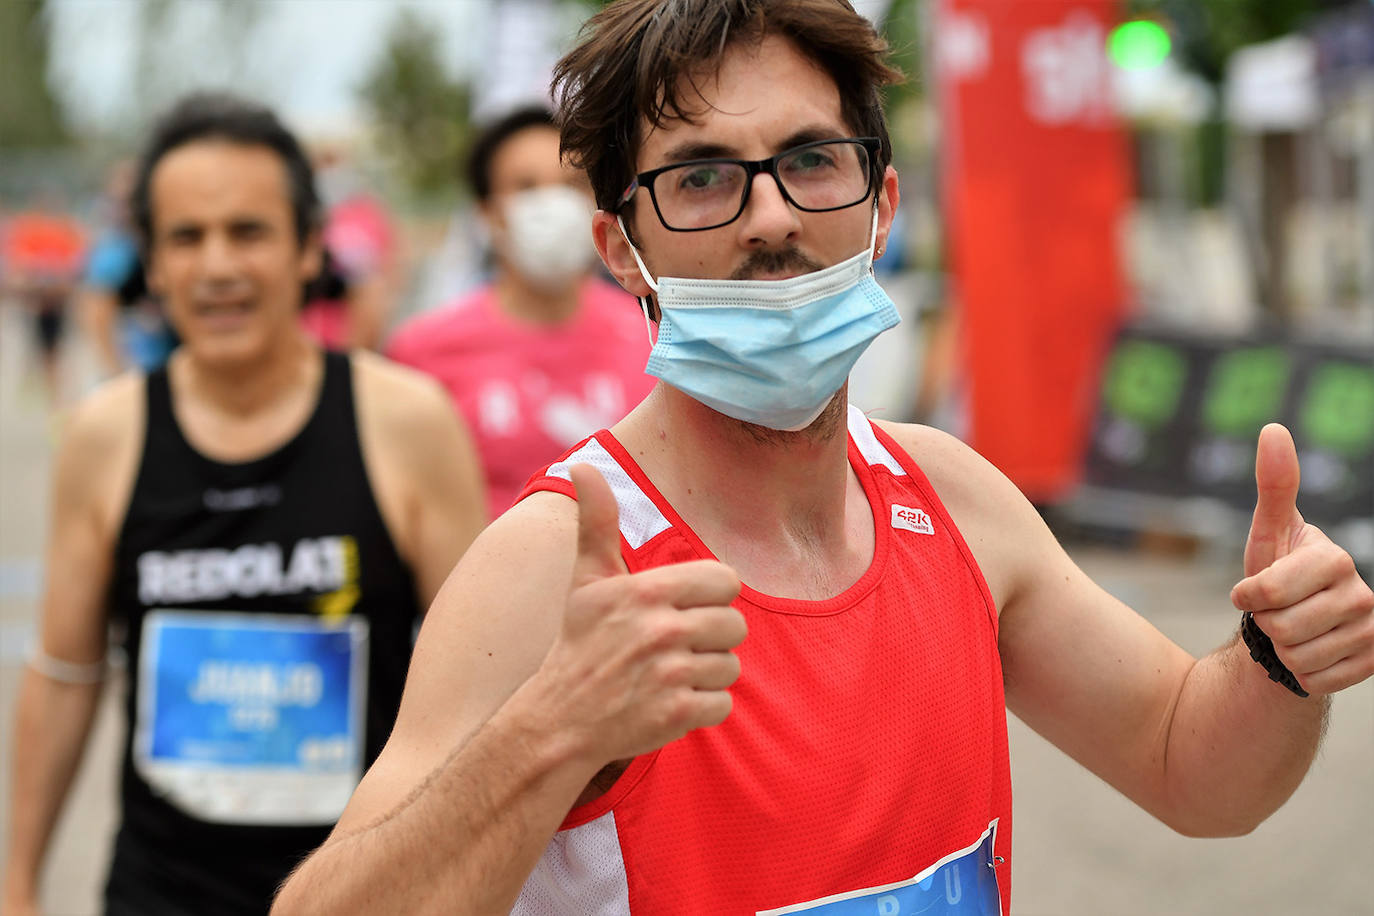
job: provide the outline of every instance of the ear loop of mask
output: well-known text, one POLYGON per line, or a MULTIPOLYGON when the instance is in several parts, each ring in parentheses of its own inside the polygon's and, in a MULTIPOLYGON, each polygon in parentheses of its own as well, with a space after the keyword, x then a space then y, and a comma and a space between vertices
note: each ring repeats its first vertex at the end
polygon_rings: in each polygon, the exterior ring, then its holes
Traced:
POLYGON ((868 248, 868 268, 871 273, 873 268, 876 240, 876 235, 878 222, 879 208, 877 201, 875 200, 872 223, 871 225, 870 242, 868 248))
MULTIPOLYGON (((616 218, 618 226, 635 260, 641 276, 654 293, 658 291, 659 285, 650 275, 636 247, 629 239, 621 215, 617 214, 616 218)), ((651 326, 648 297, 636 297, 645 320, 646 330, 651 347, 656 343, 651 326)))

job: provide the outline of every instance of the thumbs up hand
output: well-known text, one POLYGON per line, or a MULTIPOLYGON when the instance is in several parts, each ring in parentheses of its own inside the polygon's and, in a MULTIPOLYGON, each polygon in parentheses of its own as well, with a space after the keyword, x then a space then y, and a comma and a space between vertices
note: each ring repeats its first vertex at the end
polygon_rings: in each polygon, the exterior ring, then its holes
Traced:
POLYGON ((743 615, 730 606, 741 587, 735 572, 715 561, 696 561, 629 573, 621 555, 617 505, 609 486, 595 469, 581 464, 570 469, 578 497, 578 543, 561 632, 537 673, 551 689, 545 694, 558 704, 557 721, 601 764, 650 752, 696 728, 722 723, 731 710, 730 688, 740 673, 739 659, 731 652, 747 635, 743 615))
POLYGON ((1374 593, 1358 574, 1353 559, 1316 527, 1306 523, 1296 507, 1300 473, 1295 446, 1287 428, 1271 423, 1261 431, 1257 448, 1256 473, 1258 499, 1244 554, 1244 578, 1232 589, 1231 600, 1239 610, 1252 612, 1256 623, 1271 638, 1277 655, 1309 693, 1330 694, 1374 676, 1374 593))

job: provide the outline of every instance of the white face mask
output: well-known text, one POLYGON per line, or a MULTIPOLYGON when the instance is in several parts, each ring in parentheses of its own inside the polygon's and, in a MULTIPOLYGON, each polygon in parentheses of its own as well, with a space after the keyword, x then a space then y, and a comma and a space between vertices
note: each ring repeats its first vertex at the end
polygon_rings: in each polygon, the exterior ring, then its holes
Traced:
POLYGON ((591 231, 593 208, 590 198, 585 194, 565 185, 549 185, 509 194, 501 206, 506 225, 506 244, 502 253, 523 278, 538 289, 551 293, 563 292, 586 273, 595 255, 591 231))

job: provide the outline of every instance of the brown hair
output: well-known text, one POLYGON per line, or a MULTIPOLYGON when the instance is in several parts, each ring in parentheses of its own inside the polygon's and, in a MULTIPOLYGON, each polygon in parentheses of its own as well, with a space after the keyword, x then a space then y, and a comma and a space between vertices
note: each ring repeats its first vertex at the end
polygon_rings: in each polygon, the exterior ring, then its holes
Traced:
POLYGON ((582 28, 579 44, 556 65, 553 78, 554 97, 558 100, 562 152, 576 166, 586 170, 599 208, 611 210, 634 177, 642 118, 656 128, 675 118, 691 121, 690 108, 681 101, 682 80, 693 87, 702 67, 718 66, 727 48, 742 42, 760 43, 767 35, 783 35, 826 71, 838 87, 843 118, 858 135, 880 138, 879 171, 891 161, 891 148, 878 89, 902 79, 902 74, 886 62, 887 44, 846 0, 618 0, 588 20, 582 28))

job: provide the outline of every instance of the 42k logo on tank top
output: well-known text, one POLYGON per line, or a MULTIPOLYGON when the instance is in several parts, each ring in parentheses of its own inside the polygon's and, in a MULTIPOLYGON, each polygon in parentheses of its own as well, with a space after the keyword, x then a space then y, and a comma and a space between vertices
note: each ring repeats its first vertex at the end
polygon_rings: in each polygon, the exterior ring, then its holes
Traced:
POLYGON ((892 504, 892 527, 928 535, 934 535, 934 529, 929 515, 921 509, 892 504))
POLYGON ((247 544, 234 549, 215 548, 144 552, 137 560, 139 600, 146 606, 165 606, 232 599, 316 593, 315 612, 328 617, 345 616, 358 601, 359 560, 357 543, 351 535, 298 539, 288 552, 278 543, 247 544))

